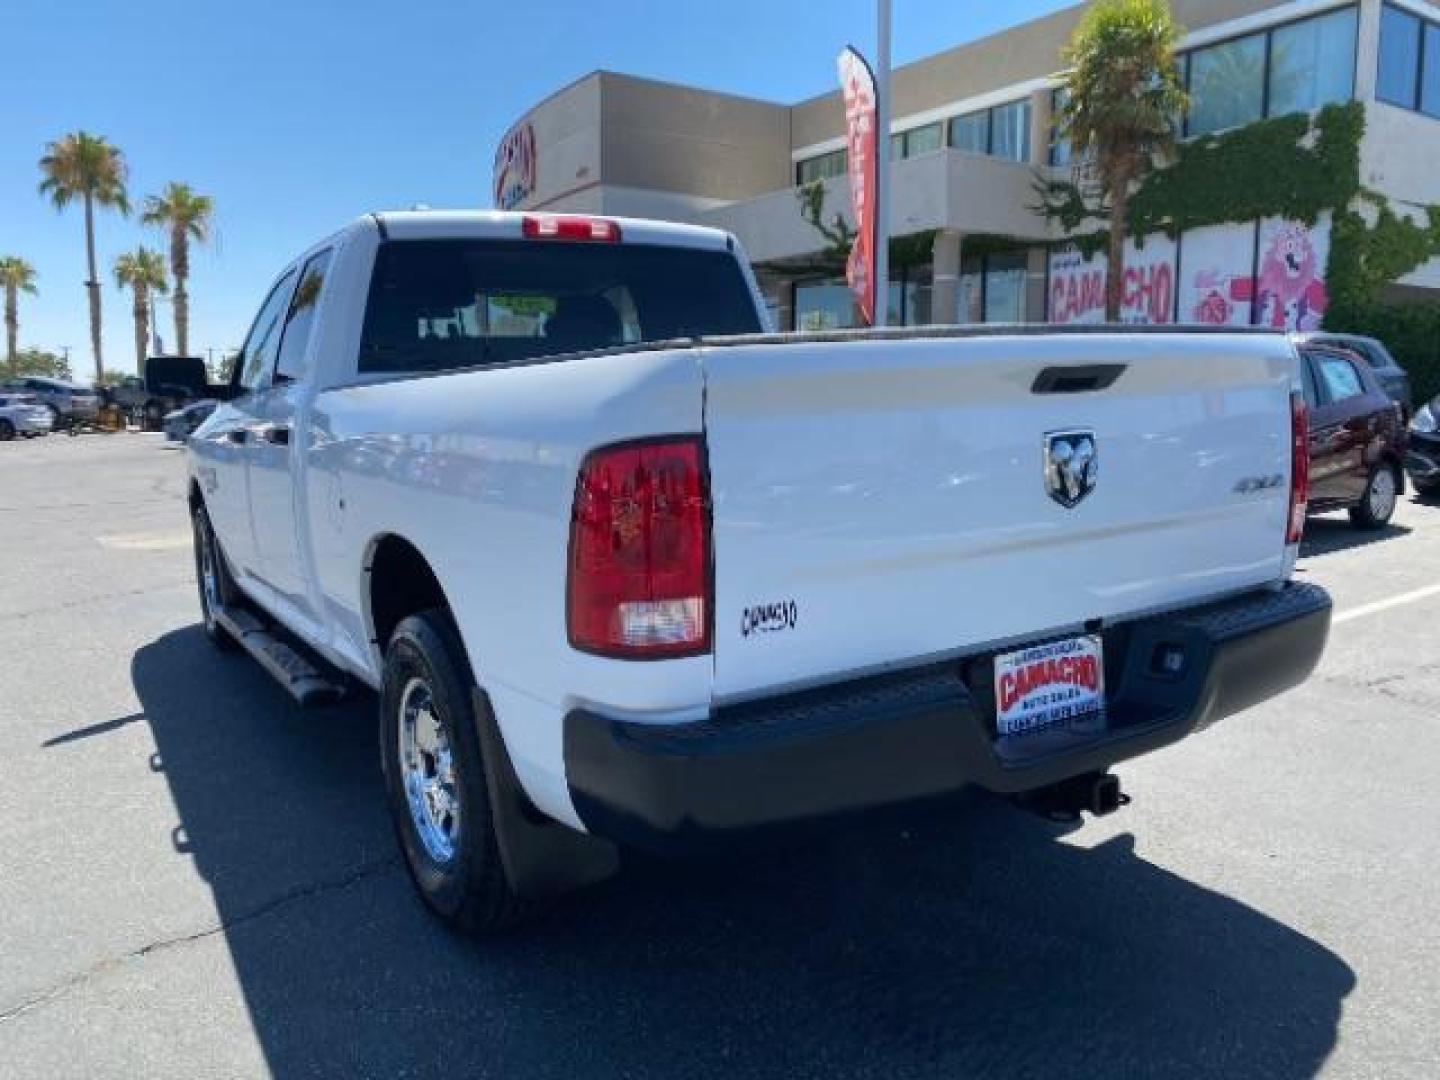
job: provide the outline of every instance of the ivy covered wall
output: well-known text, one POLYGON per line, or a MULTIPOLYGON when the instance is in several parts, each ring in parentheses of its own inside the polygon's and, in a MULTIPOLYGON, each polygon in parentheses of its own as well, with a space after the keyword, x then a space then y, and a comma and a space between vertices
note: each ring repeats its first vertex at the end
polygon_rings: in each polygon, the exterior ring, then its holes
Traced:
MULTIPOLYGON (((1410 373, 1419 400, 1440 393, 1440 303, 1400 305, 1381 303, 1380 289, 1440 253, 1440 206, 1432 207, 1413 221, 1395 213, 1383 197, 1364 188, 1360 176, 1360 149, 1365 123, 1364 107, 1358 102, 1325 106, 1314 115, 1294 114, 1260 121, 1235 130, 1180 143, 1172 163, 1149 174, 1131 200, 1129 234, 1142 237, 1159 231, 1174 237, 1190 229, 1228 223, 1244 223, 1278 215, 1313 225, 1323 211, 1333 214, 1325 282, 1330 302, 1323 321, 1327 329, 1368 333, 1383 339, 1410 373)), ((1047 185, 1045 196, 1051 214, 1069 229, 1079 228, 1090 216, 1078 188, 1063 183, 1047 185)), ((1083 235, 1076 241, 1086 253, 1103 247, 1105 234, 1101 231, 1083 235)))

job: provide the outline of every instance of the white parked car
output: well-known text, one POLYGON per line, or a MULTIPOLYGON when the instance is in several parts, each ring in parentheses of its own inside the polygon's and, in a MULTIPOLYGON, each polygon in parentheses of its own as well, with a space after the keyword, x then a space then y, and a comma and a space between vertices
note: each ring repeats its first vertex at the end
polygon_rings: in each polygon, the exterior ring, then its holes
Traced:
POLYGON ((204 627, 218 645, 242 645, 303 702, 326 700, 349 679, 377 691, 386 791, 408 867, 423 898, 442 918, 472 931, 500 927, 529 901, 612 871, 617 843, 667 848, 976 786, 1104 813, 1122 801, 1111 766, 1179 739, 1304 680, 1319 658, 1330 622, 1327 594, 1291 578, 1305 513, 1306 423, 1295 353, 1285 336, 1248 332, 1061 332, 1024 328, 787 335, 763 333, 763 309, 736 241, 719 231, 641 221, 497 213, 398 212, 367 216, 317 244, 286 267, 259 308, 225 401, 187 443, 204 627))
POLYGON ((35 437, 49 433, 53 425, 53 415, 51 410, 37 400, 33 395, 8 391, 0 391, 0 441, 8 441, 17 437, 35 437))

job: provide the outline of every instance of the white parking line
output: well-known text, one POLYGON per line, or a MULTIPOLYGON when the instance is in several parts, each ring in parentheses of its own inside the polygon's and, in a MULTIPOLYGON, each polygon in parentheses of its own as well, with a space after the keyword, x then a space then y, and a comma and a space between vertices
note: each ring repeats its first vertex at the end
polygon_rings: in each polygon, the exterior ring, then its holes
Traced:
POLYGON ((1434 584, 1405 592, 1389 598, 1363 605, 1336 613, 1331 620, 1334 625, 1373 614, 1435 595, 1440 594, 1440 584, 1434 584))
POLYGON ((124 534, 95 537, 96 541, 102 547, 118 550, 147 551, 164 551, 190 547, 193 541, 190 530, 124 534))

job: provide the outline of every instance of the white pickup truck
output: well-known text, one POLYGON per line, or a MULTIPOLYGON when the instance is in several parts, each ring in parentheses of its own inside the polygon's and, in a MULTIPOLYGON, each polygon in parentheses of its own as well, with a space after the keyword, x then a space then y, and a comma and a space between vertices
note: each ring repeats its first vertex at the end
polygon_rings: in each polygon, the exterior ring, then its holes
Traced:
POLYGON ((222 404, 190 439, 190 498, 205 629, 218 646, 246 648, 302 702, 322 701, 357 683, 379 692, 381 756, 397 835, 419 892, 439 916, 472 932, 501 927, 534 899, 599 878, 615 868, 617 844, 669 848, 832 817, 975 786, 1104 813, 1122 800, 1110 766, 1172 742, 1305 679, 1328 635, 1330 602, 1322 590, 1290 580, 1306 508, 1306 422, 1295 354, 1285 336, 1244 332, 1062 332, 1026 327, 771 335, 743 254, 724 232, 642 221, 477 212, 403 212, 368 215, 308 250, 284 270, 259 309, 222 404))

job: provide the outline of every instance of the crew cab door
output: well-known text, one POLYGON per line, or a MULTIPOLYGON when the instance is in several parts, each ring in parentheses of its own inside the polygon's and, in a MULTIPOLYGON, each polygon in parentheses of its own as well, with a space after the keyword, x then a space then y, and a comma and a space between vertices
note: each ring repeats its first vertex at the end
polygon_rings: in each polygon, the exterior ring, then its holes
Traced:
POLYGON ((1350 504, 1359 499, 1364 491, 1367 476, 1365 449, 1371 437, 1370 416, 1373 411, 1364 380, 1352 360, 1337 352, 1305 349, 1307 365, 1312 373, 1317 399, 1311 413, 1310 432, 1311 460, 1311 498, 1318 505, 1350 504))
POLYGON ((257 412, 262 393, 269 386, 279 345, 280 332, 297 276, 293 269, 282 276, 265 299, 236 360, 231 382, 236 394, 232 401, 218 406, 204 437, 191 440, 197 460, 196 469, 209 516, 230 568, 242 581, 257 574, 258 552, 250 505, 248 467, 251 445, 260 421, 257 412))
POLYGON ((302 433, 296 430, 299 399, 306 385, 307 361, 316 315, 331 254, 328 249, 311 256, 303 266, 279 332, 279 345, 273 369, 265 385, 255 393, 252 405, 253 428, 248 457, 249 515, 254 527, 256 550, 254 574, 284 602, 302 616, 313 617, 303 557, 303 523, 297 515, 302 433))

